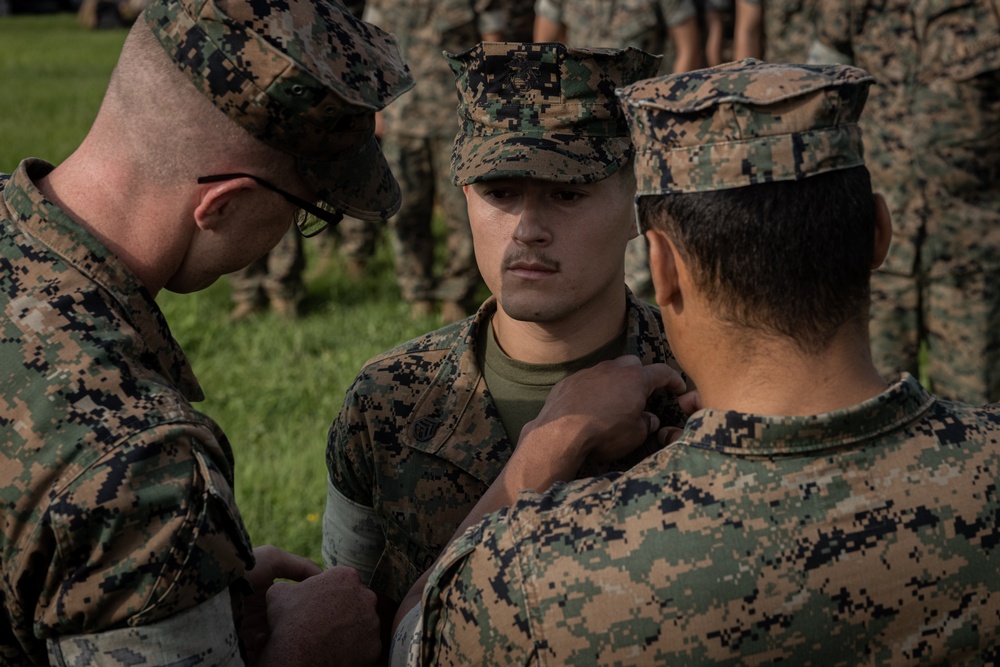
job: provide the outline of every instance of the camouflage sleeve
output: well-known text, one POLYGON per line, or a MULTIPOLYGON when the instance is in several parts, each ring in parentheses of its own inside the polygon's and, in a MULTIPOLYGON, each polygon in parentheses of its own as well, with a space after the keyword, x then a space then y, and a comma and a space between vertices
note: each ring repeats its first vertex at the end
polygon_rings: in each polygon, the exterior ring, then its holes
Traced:
POLYGON ((53 544, 47 572, 27 573, 38 577, 39 597, 35 606, 35 632, 45 638, 102 631, 123 626, 145 626, 210 600, 238 580, 253 563, 252 548, 234 499, 228 460, 211 431, 196 423, 160 425, 137 434, 79 473, 65 487, 55 489, 38 531, 37 545, 53 544))
POLYGON ((661 8, 664 17, 668 27, 672 28, 680 25, 692 19, 696 18, 696 8, 693 0, 663 0, 661 8))
POLYGON ((553 22, 559 24, 565 23, 563 15, 563 0, 537 0, 535 6, 535 12, 537 16, 540 16, 553 22))
POLYGON ((352 502, 365 506, 372 506, 375 463, 368 414, 371 403, 385 397, 380 395, 377 384, 362 372, 347 391, 341 410, 331 426, 327 438, 326 460, 330 483, 352 502))
POLYGON ((229 593, 227 589, 205 602, 185 611, 148 625, 122 628, 93 634, 68 635, 47 640, 49 664, 55 667, 130 667, 137 664, 146 667, 174 667, 178 665, 197 665, 201 667, 243 667, 244 663, 240 655, 229 593))
POLYGON ((326 567, 341 565, 352 567, 358 571, 361 581, 367 584, 370 582, 386 542, 385 537, 378 523, 374 508, 356 503, 344 496, 328 478, 328 492, 326 509, 323 518, 322 554, 326 567))
POLYGON ((410 664, 429 665, 534 665, 536 656, 517 543, 509 535, 508 510, 501 510, 470 529, 448 547, 433 570, 423 595, 420 630, 419 661, 410 660, 410 664))

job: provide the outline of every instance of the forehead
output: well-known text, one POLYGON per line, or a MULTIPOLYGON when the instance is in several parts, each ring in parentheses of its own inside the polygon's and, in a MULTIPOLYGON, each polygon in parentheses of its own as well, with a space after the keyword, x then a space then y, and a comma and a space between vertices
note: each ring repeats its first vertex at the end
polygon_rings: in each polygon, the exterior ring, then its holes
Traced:
POLYGON ((532 177, 504 177, 487 179, 474 182, 469 187, 480 192, 492 189, 539 189, 584 191, 593 190, 602 190, 614 185, 620 185, 626 176, 631 174, 628 169, 619 170, 607 177, 599 180, 586 183, 568 183, 564 181, 532 177))

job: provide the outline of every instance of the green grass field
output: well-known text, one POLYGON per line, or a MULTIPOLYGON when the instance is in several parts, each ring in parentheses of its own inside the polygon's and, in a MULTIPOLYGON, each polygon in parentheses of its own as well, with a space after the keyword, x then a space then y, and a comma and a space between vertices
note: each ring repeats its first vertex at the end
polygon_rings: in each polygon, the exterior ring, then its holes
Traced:
MULTIPOLYGON (((304 317, 292 323, 267 314, 238 325, 228 323, 229 287, 224 278, 202 293, 190 295, 161 294, 158 299, 176 338, 187 352, 208 399, 197 407, 217 420, 231 439, 237 462, 237 498, 254 543, 271 543, 320 561, 321 517, 325 501, 325 440, 328 427, 338 411, 346 389, 367 357, 437 326, 435 319, 412 323, 396 289, 387 241, 382 244, 367 276, 358 283, 347 278, 337 261, 317 276, 315 254, 309 247, 308 286, 304 317)), ((23 157, 34 156, 58 163, 74 149, 90 127, 126 31, 89 31, 77 25, 72 15, 0 17, 0 79, 5 83, 0 98, 0 172, 11 172, 23 157)))

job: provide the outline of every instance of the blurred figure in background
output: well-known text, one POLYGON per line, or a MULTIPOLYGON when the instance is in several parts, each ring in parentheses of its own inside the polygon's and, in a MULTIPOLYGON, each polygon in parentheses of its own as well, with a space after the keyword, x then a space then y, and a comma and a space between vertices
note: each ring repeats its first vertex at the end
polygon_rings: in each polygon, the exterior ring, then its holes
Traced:
POLYGON ((481 282, 476 266, 464 195, 448 179, 452 144, 457 125, 454 78, 441 51, 460 52, 482 41, 496 40, 502 33, 504 12, 496 8, 481 10, 467 0, 367 0, 364 18, 395 35, 416 82, 415 88, 380 115, 382 126, 382 145, 390 165, 401 186, 403 198, 399 212, 390 220, 397 282, 413 318, 430 317, 439 306, 442 320, 455 321, 466 316, 470 299, 481 282), (436 204, 445 222, 444 252, 439 251, 432 224, 436 204), (436 254, 441 256, 441 274, 435 272, 436 254))
MULTIPOLYGON (((699 67, 702 59, 702 45, 696 7, 692 0, 536 0, 534 40, 538 42, 560 42, 576 48, 608 47, 613 48, 633 47, 655 54, 674 53, 673 58, 664 57, 660 72, 683 72, 699 67)), ((630 241, 626 249, 625 280, 632 292, 640 298, 650 300, 653 294, 648 262, 648 251, 645 238, 640 235, 630 241)))
POLYGON ((994 0, 933 4, 912 1, 828 0, 817 4, 817 39, 811 57, 814 62, 851 62, 870 71, 877 78, 862 125, 874 187, 885 195, 893 220, 893 242, 884 265, 873 276, 871 336, 875 364, 887 378, 902 371, 918 374, 922 346, 927 352, 926 373, 934 392, 944 397, 974 403, 1000 400, 1000 5, 994 0))
POLYGON ((237 322, 245 319, 252 315, 271 309, 278 315, 287 319, 296 319, 299 314, 299 305, 305 294, 303 275, 305 260, 301 233, 293 227, 288 230, 275 247, 265 255, 244 268, 227 276, 231 286, 231 299, 234 305, 230 315, 230 321, 237 322))
POLYGON ((778 63, 807 63, 810 48, 815 35, 816 8, 820 0, 735 0, 734 56, 737 60, 750 57, 778 63))

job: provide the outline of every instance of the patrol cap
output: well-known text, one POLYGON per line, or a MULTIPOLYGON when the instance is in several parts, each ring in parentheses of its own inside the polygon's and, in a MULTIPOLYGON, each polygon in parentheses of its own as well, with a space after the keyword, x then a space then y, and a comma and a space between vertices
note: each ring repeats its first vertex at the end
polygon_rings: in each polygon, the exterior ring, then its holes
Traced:
POLYGON ((508 177, 530 177, 569 183, 586 183, 601 180, 616 172, 632 154, 627 125, 614 89, 654 75, 662 58, 634 48, 616 49, 574 49, 554 43, 484 42, 460 54, 447 54, 457 81, 459 128, 453 149, 451 171, 455 185, 508 177))
POLYGON ((636 152, 634 167, 637 179, 637 196, 722 190, 773 181, 798 180, 821 173, 863 165, 863 146, 858 120, 874 78, 862 69, 844 65, 802 65, 767 63, 751 58, 714 67, 661 77, 634 84, 618 91, 629 123, 636 152))
POLYGON ((145 9, 144 20, 177 66, 221 110, 260 141, 295 157, 298 174, 318 191, 325 204, 360 219, 384 219, 398 210, 401 199, 399 188, 374 137, 374 113, 414 85, 393 36, 354 17, 340 3, 328 0, 152 0, 145 9))

